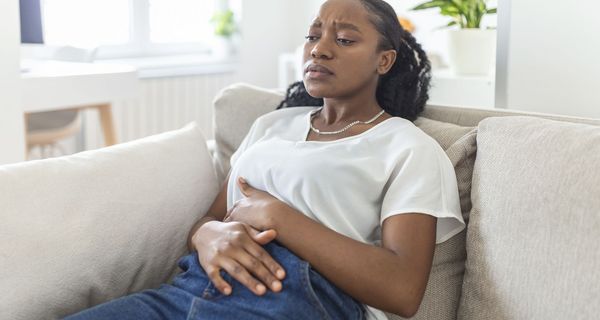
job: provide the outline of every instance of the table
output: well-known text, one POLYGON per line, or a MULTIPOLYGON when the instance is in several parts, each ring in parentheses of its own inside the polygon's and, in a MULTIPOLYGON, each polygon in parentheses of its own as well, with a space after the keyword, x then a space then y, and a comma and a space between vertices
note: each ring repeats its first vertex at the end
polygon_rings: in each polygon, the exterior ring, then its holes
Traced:
POLYGON ((138 78, 136 68, 126 65, 114 64, 74 62, 50 60, 21 59, 22 109, 25 114, 36 112, 73 109, 82 110, 86 108, 93 108, 99 111, 100 122, 106 146, 118 143, 112 115, 111 101, 136 97, 138 88, 138 78))

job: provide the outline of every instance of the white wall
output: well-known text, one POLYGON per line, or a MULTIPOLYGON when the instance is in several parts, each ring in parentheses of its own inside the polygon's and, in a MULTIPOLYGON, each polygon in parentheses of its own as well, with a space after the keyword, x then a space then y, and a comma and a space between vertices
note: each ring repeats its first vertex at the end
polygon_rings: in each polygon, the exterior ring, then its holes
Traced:
POLYGON ((548 0, 501 0, 499 10, 499 15, 497 70, 496 106, 520 110, 600 118, 600 34, 600 20, 598 16, 600 4, 597 0, 561 1, 553 1, 550 6, 548 0))
POLYGON ((23 161, 25 156, 23 117, 20 104, 20 79, 19 22, 18 1, 0 1, 0 105, 0 164, 5 164, 23 161))
POLYGON ((303 42, 304 34, 308 26, 308 19, 306 11, 306 5, 303 1, 293 0, 262 0, 258 1, 242 1, 243 16, 241 25, 242 33, 240 59, 241 65, 236 77, 240 81, 263 87, 272 88, 277 88, 278 58, 280 54, 294 51, 297 46, 303 42))

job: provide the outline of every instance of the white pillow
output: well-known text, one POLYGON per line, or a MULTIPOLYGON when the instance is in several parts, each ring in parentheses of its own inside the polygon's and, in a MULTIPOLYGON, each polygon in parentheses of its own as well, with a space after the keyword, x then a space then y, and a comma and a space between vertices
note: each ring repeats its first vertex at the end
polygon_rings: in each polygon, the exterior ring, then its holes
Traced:
POLYGON ((0 167, 0 293, 0 314, 2 319, 50 319, 62 317, 111 299, 148 288, 157 287, 179 272, 176 262, 178 258, 187 252, 186 243, 188 233, 195 221, 207 211, 219 190, 205 138, 194 123, 182 129, 107 148, 85 152, 65 157, 29 162, 0 167))

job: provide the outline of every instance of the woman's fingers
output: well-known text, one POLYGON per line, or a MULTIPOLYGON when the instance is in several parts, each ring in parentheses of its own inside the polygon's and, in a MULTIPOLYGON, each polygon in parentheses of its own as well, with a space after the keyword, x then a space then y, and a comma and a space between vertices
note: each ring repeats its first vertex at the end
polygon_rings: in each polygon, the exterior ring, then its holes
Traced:
POLYGON ((264 260, 260 260, 251 254, 248 253, 239 258, 239 262, 251 273, 259 279, 259 280, 273 291, 276 292, 280 291, 282 287, 281 283, 269 269, 267 269, 263 261, 264 260))
POLYGON ((272 257, 263 247, 255 243, 250 243, 245 246, 246 250, 253 256, 264 264, 264 265, 270 272, 273 275, 278 279, 281 280, 285 278, 285 271, 283 267, 274 259, 272 257))
POLYGON ((265 245, 275 239, 277 235, 277 233, 275 229, 269 229, 264 231, 260 231, 247 224, 243 224, 244 227, 249 236, 256 242, 261 245, 265 245))
POLYGON ((225 259, 222 263, 223 269, 225 270, 235 279, 257 295, 263 295, 267 290, 264 284, 261 283, 248 272, 241 264, 236 261, 232 259, 225 259))
POLYGON ((275 276, 280 280, 285 277, 285 271, 271 256, 262 246, 276 238, 277 234, 276 230, 270 229, 261 232, 247 225, 244 225, 248 233, 251 237, 253 241, 246 242, 245 249, 251 254, 263 263, 271 272, 275 276))
POLYGON ((210 266, 212 267, 208 267, 206 271, 207 275, 215 287, 222 293, 226 295, 227 295, 231 294, 232 290, 231 285, 224 280, 221 276, 220 273, 220 269, 216 266, 210 266))
POLYGON ((285 276, 285 271, 281 266, 262 246, 276 238, 276 231, 272 229, 261 232, 244 223, 234 222, 225 223, 207 224, 201 230, 203 236, 196 239, 197 243, 198 258, 201 265, 205 270, 210 280, 218 290, 224 294, 229 295, 233 290, 232 285, 223 279, 220 273, 221 268, 233 278, 257 295, 263 295, 267 289, 277 292, 283 290, 281 281, 285 276))

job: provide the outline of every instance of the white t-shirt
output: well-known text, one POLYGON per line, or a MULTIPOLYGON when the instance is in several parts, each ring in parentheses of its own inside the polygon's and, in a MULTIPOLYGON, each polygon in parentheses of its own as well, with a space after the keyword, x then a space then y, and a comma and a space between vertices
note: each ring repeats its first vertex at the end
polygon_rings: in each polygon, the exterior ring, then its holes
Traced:
MULTIPOLYGON (((252 187, 265 191, 323 225, 358 241, 381 246, 381 225, 386 218, 397 214, 419 212, 437 217, 436 244, 443 242, 466 228, 461 212, 455 171, 450 161, 438 143, 408 120, 398 117, 389 118, 360 134, 331 141, 305 141, 310 129, 310 114, 321 107, 292 107, 272 111, 257 118, 237 150, 231 157, 231 174, 228 182, 227 199, 227 209, 231 208, 234 202, 244 197, 237 186, 236 179, 242 175, 252 187)), ((388 319, 382 311, 367 305, 367 319, 388 319)))

